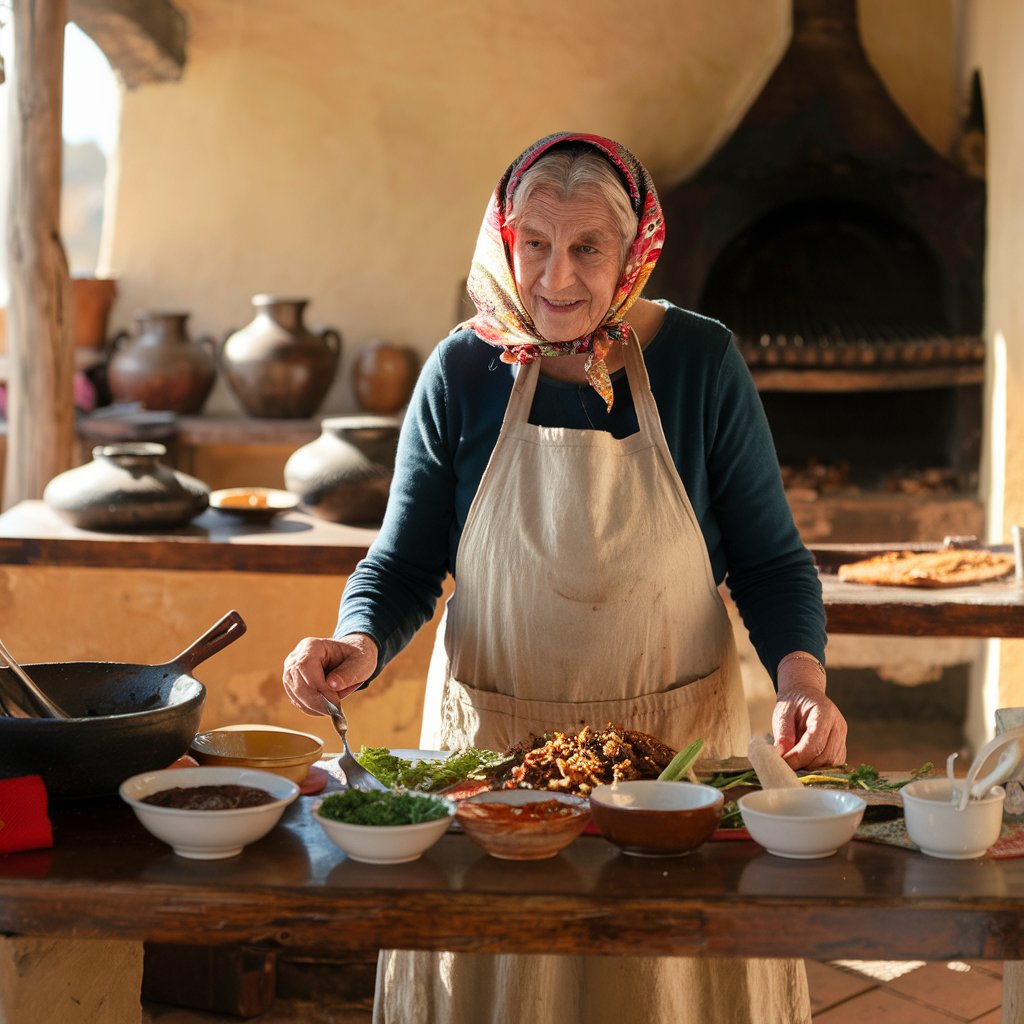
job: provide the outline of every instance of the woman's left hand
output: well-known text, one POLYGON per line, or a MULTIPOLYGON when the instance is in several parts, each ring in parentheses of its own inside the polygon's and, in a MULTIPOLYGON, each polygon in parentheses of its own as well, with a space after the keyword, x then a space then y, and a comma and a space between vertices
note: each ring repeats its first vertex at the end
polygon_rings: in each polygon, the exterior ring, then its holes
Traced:
POLYGON ((846 762, 847 723, 838 708, 825 694, 825 677, 818 667, 809 672, 809 663, 802 659, 789 662, 779 670, 777 702, 773 711, 772 724, 776 748, 792 769, 837 766, 846 762))

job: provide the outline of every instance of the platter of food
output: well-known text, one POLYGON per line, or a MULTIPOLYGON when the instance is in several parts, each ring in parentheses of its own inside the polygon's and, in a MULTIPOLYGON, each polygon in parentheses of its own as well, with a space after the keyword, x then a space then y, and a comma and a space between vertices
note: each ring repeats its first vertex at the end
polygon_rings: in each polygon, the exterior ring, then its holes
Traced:
POLYGON ((868 558, 839 565, 837 572, 838 579, 846 582, 875 585, 928 588, 934 589, 978 584, 1007 577, 1014 572, 1014 556, 1010 554, 980 549, 946 549, 925 552, 891 551, 868 558))
MULTIPOLYGON (((489 793, 496 795, 527 791, 567 797, 588 804, 595 788, 681 780, 722 793, 721 817, 713 836, 717 839, 749 839, 740 811, 739 799, 763 788, 749 758, 699 759, 705 742, 699 739, 679 751, 650 734, 610 723, 602 727, 587 724, 578 730, 554 731, 529 737, 507 750, 497 751, 474 748, 452 751, 407 748, 364 747, 355 755, 361 764, 392 789, 440 795, 459 804, 470 799, 487 802, 489 793)), ((930 774, 934 767, 929 763, 909 773, 881 773, 870 765, 844 766, 797 773, 805 788, 855 793, 867 806, 865 822, 880 822, 903 815, 900 791, 904 785, 930 774)), ((599 833, 595 820, 586 825, 585 832, 599 833)), ((462 823, 456 814, 450 828, 461 831, 462 823)))

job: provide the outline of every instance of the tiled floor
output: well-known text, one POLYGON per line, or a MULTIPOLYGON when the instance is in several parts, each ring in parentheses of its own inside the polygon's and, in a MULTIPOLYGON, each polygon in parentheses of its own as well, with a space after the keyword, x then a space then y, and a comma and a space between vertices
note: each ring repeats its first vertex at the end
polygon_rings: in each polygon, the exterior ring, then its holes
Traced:
MULTIPOLYGON (((807 967, 814 1024, 1000 1024, 1002 965, 998 962, 945 963, 844 961, 832 963, 808 962, 807 967)), ((371 1014, 367 1008, 330 1006, 330 1000, 278 999, 258 1020, 260 1024, 370 1024, 371 1014)), ((227 1024, 238 1017, 149 1004, 145 1007, 144 1024, 227 1024)))
POLYGON ((1002 998, 1002 963, 992 961, 909 963, 843 961, 829 964, 813 962, 807 964, 814 1024, 966 1024, 999 1024, 1002 998))
MULTIPOLYGON (((994 961, 948 962, 880 962, 846 961, 830 963, 807 962, 814 1024, 976 1024, 1000 1024, 1002 996, 1002 963, 994 961)), ((958 731, 929 722, 919 726, 907 722, 851 721, 847 760, 854 764, 864 762, 883 768, 913 769, 928 760, 941 765, 950 751, 958 748, 958 731)))

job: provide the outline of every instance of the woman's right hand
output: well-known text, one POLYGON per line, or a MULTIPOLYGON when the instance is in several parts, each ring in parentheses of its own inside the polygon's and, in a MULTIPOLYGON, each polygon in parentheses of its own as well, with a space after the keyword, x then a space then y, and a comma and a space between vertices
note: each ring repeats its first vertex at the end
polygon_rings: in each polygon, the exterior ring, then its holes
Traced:
POLYGON ((334 703, 356 689, 372 675, 378 663, 378 650, 372 638, 363 633, 352 633, 338 640, 310 637, 303 639, 285 659, 283 673, 283 684, 289 699, 300 710, 309 715, 321 715, 325 713, 322 700, 323 695, 334 703))

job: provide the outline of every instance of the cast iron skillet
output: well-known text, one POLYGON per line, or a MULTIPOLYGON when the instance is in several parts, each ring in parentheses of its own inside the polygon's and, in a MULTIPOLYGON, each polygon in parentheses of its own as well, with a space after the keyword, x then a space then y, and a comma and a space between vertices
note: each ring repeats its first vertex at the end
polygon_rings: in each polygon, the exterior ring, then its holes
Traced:
MULTIPOLYGON (((198 729, 205 699, 205 686, 191 674, 195 667, 239 638, 247 628, 238 611, 231 611, 172 661, 156 665, 103 662, 67 662, 24 665, 39 687, 71 716, 67 719, 0 716, 0 778, 32 774, 41 775, 52 799, 82 798, 114 794, 124 779, 141 772, 165 768, 187 751, 198 729)), ((13 672, 0 668, 0 703, 15 715, 25 699, 13 672)))

